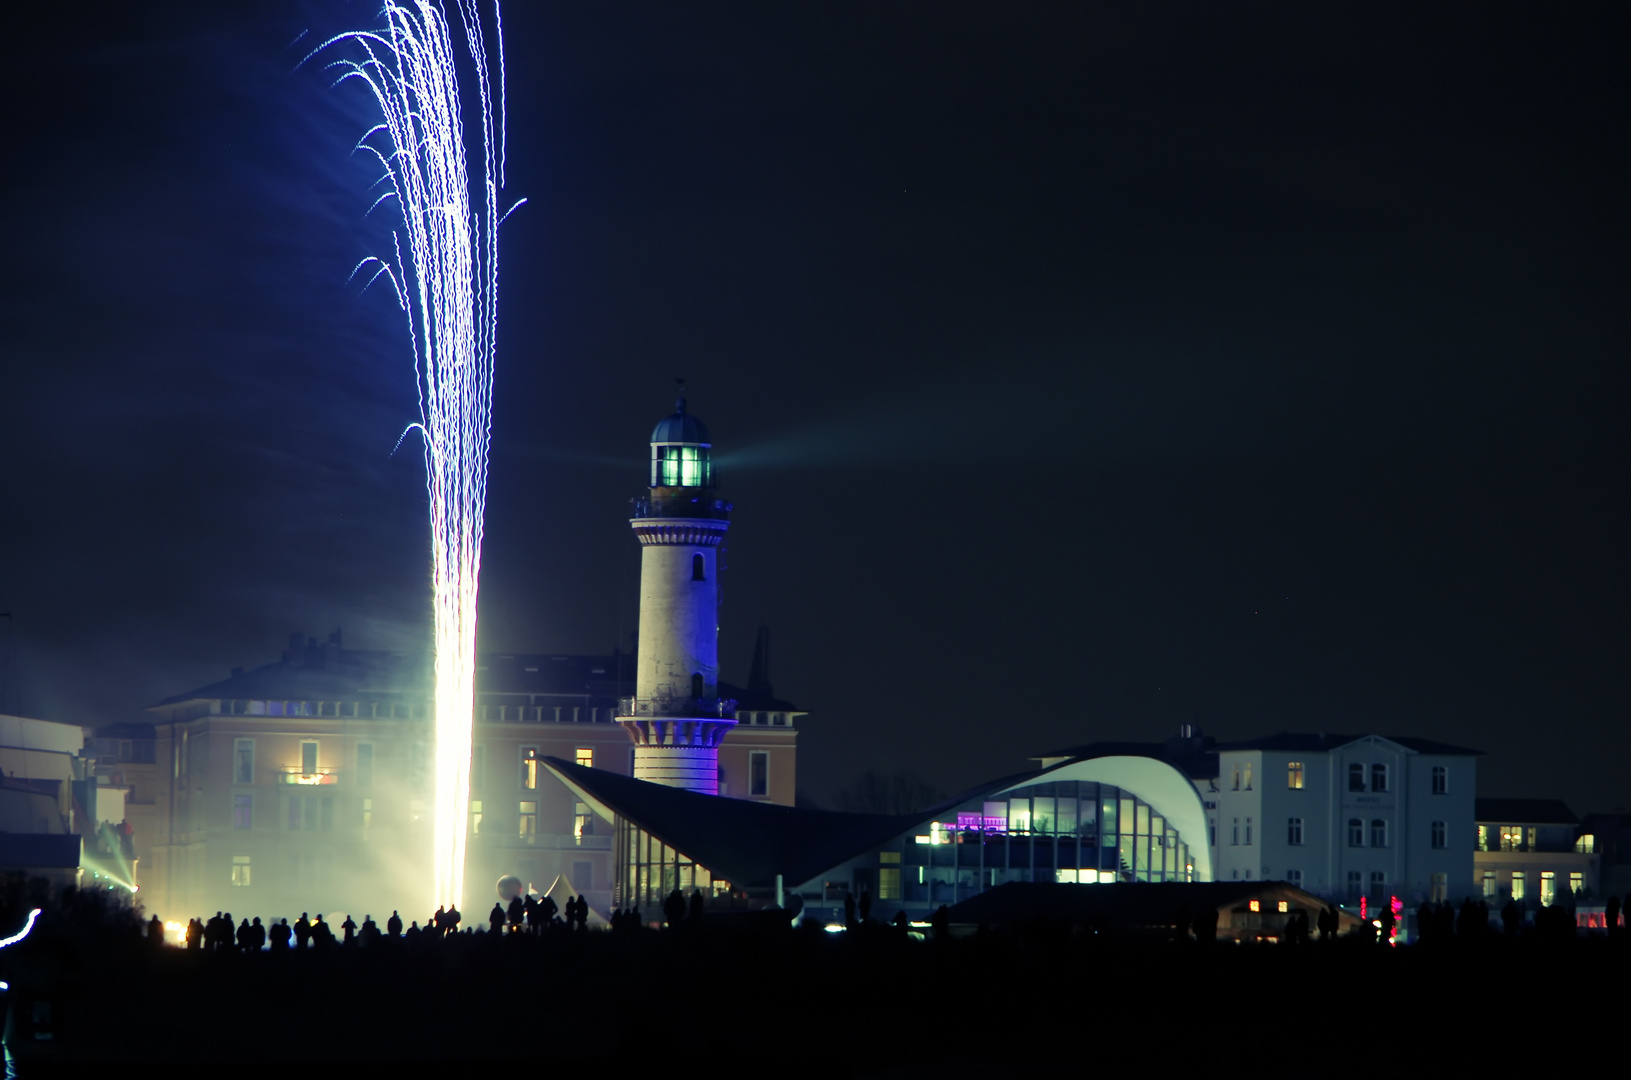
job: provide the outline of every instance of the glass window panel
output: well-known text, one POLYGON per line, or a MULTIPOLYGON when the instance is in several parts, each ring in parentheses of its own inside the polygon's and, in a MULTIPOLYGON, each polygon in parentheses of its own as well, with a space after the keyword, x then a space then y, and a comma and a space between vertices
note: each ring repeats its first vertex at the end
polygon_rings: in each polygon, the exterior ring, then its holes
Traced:
POLYGON ((1150 814, 1149 808, 1146 804, 1140 803, 1136 805, 1136 833, 1140 835, 1149 835, 1151 831, 1150 814))
POLYGON ((1034 833, 1050 833, 1054 831, 1055 803, 1055 797, 1039 797, 1032 800, 1032 815, 1031 828, 1034 833))
POLYGON ((1023 798, 1009 799, 1008 814, 1008 827, 1010 832, 1021 833, 1027 833, 1031 831, 1031 819, 1030 800, 1023 798))
MULTIPOLYGON (((1108 837, 1117 833, 1118 827, 1117 800, 1107 795, 1102 801, 1102 814, 1100 831, 1108 837)), ((1106 844, 1110 843, 1106 839, 1106 844)))

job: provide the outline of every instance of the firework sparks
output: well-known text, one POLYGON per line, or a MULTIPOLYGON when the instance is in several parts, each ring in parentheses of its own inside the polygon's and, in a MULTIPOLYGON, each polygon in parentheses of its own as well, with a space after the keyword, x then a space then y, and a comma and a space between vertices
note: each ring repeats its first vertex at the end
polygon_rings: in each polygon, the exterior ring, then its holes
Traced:
POLYGON ((372 265, 369 283, 385 276, 407 315, 420 400, 421 420, 410 427, 423 437, 432 534, 435 671, 434 712, 433 874, 434 902, 461 904, 467 830, 474 696, 477 603, 490 433, 497 289, 498 192, 503 183, 503 100, 502 31, 495 2, 492 16, 500 67, 496 98, 489 74, 483 21, 477 0, 460 0, 448 6, 457 16, 479 96, 481 139, 473 179, 467 158, 456 69, 455 38, 442 6, 422 0, 385 0, 382 28, 339 35, 313 50, 312 57, 340 45, 356 52, 328 65, 339 72, 337 84, 356 79, 368 86, 383 119, 357 143, 380 161, 390 188, 374 205, 395 199, 403 219, 392 258, 363 260, 352 276, 372 265))

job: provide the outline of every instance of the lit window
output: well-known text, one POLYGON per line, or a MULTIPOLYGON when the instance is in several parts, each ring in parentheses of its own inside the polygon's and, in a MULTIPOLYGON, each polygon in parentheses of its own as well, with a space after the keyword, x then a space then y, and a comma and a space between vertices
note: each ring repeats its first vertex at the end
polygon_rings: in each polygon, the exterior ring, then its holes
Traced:
POLYGON ((1543 907, 1551 907, 1556 901, 1556 874, 1552 871, 1541 871, 1541 877, 1540 900, 1543 907))
POLYGON ((527 790, 536 790, 538 775, 538 747, 521 747, 520 755, 521 787, 527 790))
POLYGON ((232 856, 232 862, 231 885, 246 887, 251 886, 251 860, 249 856, 232 856))
POLYGON ((1352 792, 1362 792, 1366 790, 1365 783, 1365 768, 1363 764, 1356 763, 1349 765, 1348 790, 1352 792))
POLYGON ((518 808, 519 836, 529 842, 537 835, 537 803, 533 801, 521 801, 518 808))
POLYGON ((1353 847, 1363 847, 1365 838, 1364 829, 1364 823, 1362 819, 1353 818, 1348 820, 1348 846, 1353 847))
POLYGON ((1477 850, 1484 851, 1491 850, 1489 846, 1490 842, 1490 831, 1488 825, 1477 825, 1477 850))
POLYGON ((1594 853, 1595 849, 1595 842, 1593 834, 1584 834, 1576 841, 1575 850, 1580 853, 1594 853))
POLYGON ((233 782, 237 784, 252 784, 254 780, 254 743, 252 739, 237 739, 234 743, 234 757, 233 782))
POLYGON ((1373 764, 1371 770, 1371 789, 1375 792, 1386 792, 1388 788, 1388 766, 1384 764, 1373 764))
POLYGON ((1288 762, 1288 788, 1294 790, 1301 790, 1305 788, 1304 769, 1304 763, 1299 761, 1288 762))
POLYGON ((372 743, 358 743, 357 748, 357 767, 356 782, 359 787, 369 787, 372 783, 374 760, 374 748, 372 743))
POLYGON ((1244 843, 1249 847, 1252 843, 1252 818, 1248 816, 1245 820, 1245 834, 1244 843))
POLYGON ((233 829, 238 830, 249 830, 252 826, 252 796, 248 794, 238 794, 233 796, 233 829))
POLYGON ((1233 764, 1231 772, 1232 774, 1232 789, 1237 791, 1241 789, 1241 767, 1238 762, 1233 764))
POLYGON ((1288 844, 1295 846, 1303 845, 1303 819, 1299 817, 1293 817, 1288 820, 1288 844))
POLYGON ((305 741, 300 744, 301 754, 301 771, 304 776, 311 776, 318 773, 318 744, 314 741, 305 741))
POLYGON ((1513 871, 1511 878, 1511 899, 1515 902, 1522 902, 1526 897, 1526 874, 1522 871, 1513 871))
POLYGON ((878 900, 901 900, 901 872, 900 868, 884 867, 878 871, 878 900))
POLYGON ((1569 879, 1569 886, 1572 893, 1578 895, 1584 891, 1584 877, 1583 872, 1570 872, 1569 879))
POLYGON ((1482 876, 1482 893, 1485 899, 1494 900, 1498 894, 1497 874, 1493 871, 1483 871, 1482 876))
POLYGON ((1243 790, 1252 790, 1252 763, 1249 761, 1244 763, 1243 770, 1243 790))
POLYGON ((1260 901, 1256 899, 1249 900, 1249 910, 1253 912, 1260 912, 1260 901))
POLYGON ((484 817, 483 801, 473 799, 470 803, 471 825, 471 835, 480 835, 482 822, 484 817))
POLYGON ((1523 828, 1519 826, 1501 826, 1500 831, 1500 851, 1514 851, 1523 849, 1523 828))
POLYGON ((1537 843, 1537 828, 1533 826, 1527 827, 1527 850, 1538 850, 1537 843))
POLYGON ((1436 849, 1445 849, 1447 845, 1447 826, 1445 821, 1433 821, 1431 825, 1430 833, 1431 837, 1431 848, 1436 849))
POLYGON ((750 754, 750 775, 749 792, 750 796, 768 796, 768 752, 762 751, 755 751, 750 754))
POLYGON ((585 747, 578 747, 575 751, 575 763, 581 767, 592 768, 594 753, 593 748, 585 747))
POLYGON ((1371 824, 1371 846, 1375 848, 1384 848, 1388 846, 1387 823, 1386 819, 1372 819, 1371 824))
POLYGON ((1446 794, 1448 789, 1447 766, 1432 766, 1432 794, 1446 794))
POLYGON ((593 817, 587 805, 580 801, 574 803, 574 815, 573 830, 574 842, 581 845, 584 837, 592 835, 593 831, 593 817))
POLYGON ((1277 902, 1277 911, 1281 913, 1287 913, 1289 910, 1289 902, 1282 900, 1277 902))

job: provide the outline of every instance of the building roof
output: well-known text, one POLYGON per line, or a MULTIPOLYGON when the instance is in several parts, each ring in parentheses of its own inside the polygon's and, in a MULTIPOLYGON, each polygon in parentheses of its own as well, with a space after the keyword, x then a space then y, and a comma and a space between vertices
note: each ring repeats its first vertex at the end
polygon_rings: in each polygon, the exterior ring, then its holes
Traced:
POLYGON ((651 783, 546 756, 545 765, 580 796, 623 818, 739 887, 761 888, 773 886, 778 873, 787 887, 795 886, 925 821, 933 812, 898 816, 823 811, 700 794, 651 783))
POLYGON ((711 435, 706 425, 698 418, 687 411, 685 398, 680 398, 676 404, 676 411, 658 422, 652 432, 650 443, 684 443, 711 445, 711 435))
POLYGON ((1151 757, 1166 762, 1192 780, 1215 779, 1219 774, 1217 749, 1210 738, 1196 736, 1190 738, 1176 737, 1163 742, 1103 741, 1053 751, 1035 756, 1043 760, 1066 759, 1086 759, 1115 756, 1151 757))
POLYGON ((1543 799, 1476 798, 1475 803, 1475 822, 1489 824, 1532 824, 1579 825, 1579 819, 1562 800, 1543 799))
MULTIPOLYGON (((422 697, 430 693, 431 671, 426 658, 399 653, 341 648, 337 633, 324 645, 296 633, 281 659, 252 669, 235 669, 229 677, 162 699, 158 707, 199 699, 332 700, 374 696, 422 697)), ((609 655, 487 654, 478 655, 477 692, 485 694, 514 694, 609 699, 617 697, 634 674, 634 658, 615 651, 609 655)))
MULTIPOLYGON (((1218 744, 1219 750, 1248 750, 1328 752, 1372 736, 1368 733, 1353 735, 1339 734, 1282 732, 1259 738, 1218 744)), ((1379 736, 1421 754, 1455 756, 1482 756, 1482 751, 1410 736, 1385 735, 1379 736)))

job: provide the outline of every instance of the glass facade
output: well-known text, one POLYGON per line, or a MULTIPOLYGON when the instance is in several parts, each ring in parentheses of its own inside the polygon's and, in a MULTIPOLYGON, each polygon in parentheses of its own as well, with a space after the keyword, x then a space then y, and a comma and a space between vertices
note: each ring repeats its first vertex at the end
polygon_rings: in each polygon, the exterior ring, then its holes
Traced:
POLYGON ((690 857, 665 844, 622 817, 615 820, 613 905, 620 908, 639 907, 648 921, 661 918, 662 902, 677 887, 688 899, 693 891, 700 891, 710 899, 731 894, 731 884, 714 877, 708 868, 698 864, 690 857))

